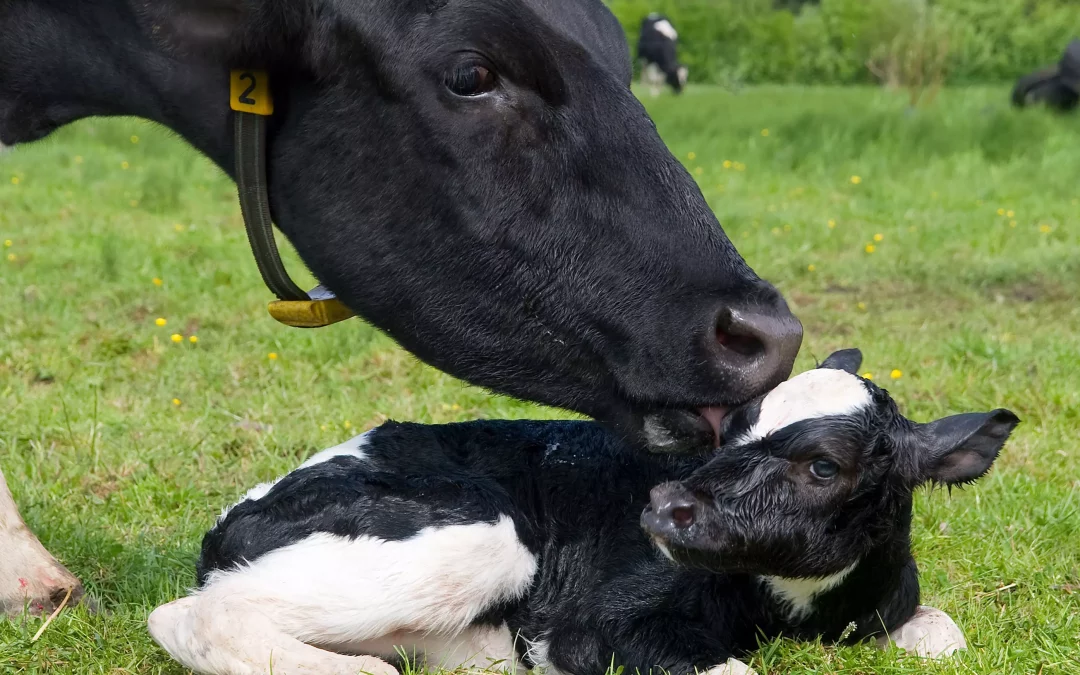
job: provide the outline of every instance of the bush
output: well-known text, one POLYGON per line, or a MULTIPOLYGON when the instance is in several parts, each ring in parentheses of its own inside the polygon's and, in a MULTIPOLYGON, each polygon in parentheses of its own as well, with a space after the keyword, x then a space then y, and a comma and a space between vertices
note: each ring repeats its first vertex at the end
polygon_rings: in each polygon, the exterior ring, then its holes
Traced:
POLYGON ((1073 0, 736 0, 609 0, 609 4, 624 26, 633 45, 643 17, 654 10, 670 17, 680 34, 680 57, 690 67, 692 81, 728 84, 747 82, 850 84, 882 81, 921 88, 936 76, 952 83, 1006 82, 1046 64, 1056 62, 1070 37, 1080 36, 1080 4, 1073 0))

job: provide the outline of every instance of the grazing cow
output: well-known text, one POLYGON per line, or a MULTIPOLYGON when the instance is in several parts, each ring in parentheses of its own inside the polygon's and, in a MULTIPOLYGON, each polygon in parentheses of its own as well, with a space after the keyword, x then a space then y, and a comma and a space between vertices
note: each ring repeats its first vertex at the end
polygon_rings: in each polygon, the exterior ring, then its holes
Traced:
POLYGON ((696 456, 638 453, 600 426, 585 422, 484 421, 436 426, 390 423, 316 455, 277 483, 259 485, 220 517, 203 541, 196 593, 156 609, 149 618, 150 634, 178 661, 200 673, 223 675, 278 673, 392 673, 401 653, 432 666, 540 666, 560 674, 599 675, 613 665, 646 671, 740 673, 736 658, 756 648, 758 636, 857 640, 890 632, 906 648, 935 657, 965 645, 952 619, 937 610, 919 607, 919 585, 909 543, 913 489, 927 481, 954 486, 975 480, 987 472, 1018 419, 1006 410, 949 417, 924 425, 903 418, 886 392, 854 374, 862 356, 847 349, 734 412, 725 422, 721 449, 696 456))
POLYGON ((660 14, 654 13, 649 15, 642 21, 637 50, 641 71, 642 83, 649 88, 653 96, 658 96, 665 81, 678 95, 682 90, 688 78, 688 68, 678 62, 677 45, 678 34, 668 18, 660 14))
MULTIPOLYGON (((231 174, 234 154, 229 68, 259 68, 267 71, 275 103, 266 141, 270 203, 276 223, 318 280, 355 311, 425 362, 478 386, 594 416, 641 443, 644 416, 661 411, 672 425, 705 433, 719 421, 719 406, 742 403, 788 377, 800 344, 802 329, 778 292, 754 273, 727 238, 691 176, 670 153, 629 86, 632 70, 625 33, 601 0, 3 0, 0 4, 0 144, 29 143, 74 120, 93 115, 137 115, 169 127, 231 174)), ((0 562, 0 613, 30 606, 48 610, 74 580, 48 559, 26 529, 0 528, 0 549, 23 551, 0 562)), ((0 480, 0 523, 19 519, 0 480)))
POLYGON ((1014 88, 1012 95, 1012 103, 1019 108, 1035 104, 1044 104, 1050 108, 1063 112, 1071 111, 1080 105, 1080 39, 1074 39, 1068 45, 1059 63, 1055 66, 1031 73, 1020 78, 1014 88))

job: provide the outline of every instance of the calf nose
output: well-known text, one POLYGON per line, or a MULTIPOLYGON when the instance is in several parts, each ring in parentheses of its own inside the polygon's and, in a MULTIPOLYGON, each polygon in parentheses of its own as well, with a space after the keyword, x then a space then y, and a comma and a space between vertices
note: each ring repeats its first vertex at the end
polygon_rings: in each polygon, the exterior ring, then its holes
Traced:
POLYGON ((774 387, 789 376, 800 347, 803 333, 802 326, 779 294, 770 286, 760 296, 762 301, 750 303, 743 307, 727 306, 718 311, 714 324, 714 345, 715 363, 735 393, 745 400, 774 387))
POLYGON ((678 483, 665 483, 652 489, 650 493, 650 503, 642 516, 642 526, 651 533, 663 537, 669 536, 681 530, 685 530, 695 523, 698 501, 678 483))

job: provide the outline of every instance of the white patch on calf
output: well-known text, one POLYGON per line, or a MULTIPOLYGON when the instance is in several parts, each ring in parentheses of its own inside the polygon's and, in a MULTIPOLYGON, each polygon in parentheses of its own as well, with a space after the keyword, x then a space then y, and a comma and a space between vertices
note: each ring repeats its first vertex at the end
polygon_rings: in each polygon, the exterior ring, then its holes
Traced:
MULTIPOLYGON (((327 461, 338 456, 351 456, 361 460, 367 458, 367 453, 363 450, 369 442, 372 431, 370 430, 350 439, 336 446, 320 451, 301 464, 293 471, 307 468, 327 461)), ((224 508, 218 518, 219 521, 225 518, 231 509, 237 505, 249 500, 258 500, 265 496, 282 478, 272 481, 261 483, 248 490, 237 502, 224 508)))
POLYGON ((351 456, 362 460, 366 458, 367 454, 364 449, 368 444, 370 440, 371 431, 367 431, 355 437, 336 446, 321 451, 311 457, 300 465, 298 469, 308 468, 317 464, 322 463, 338 456, 351 456))
POLYGON ((688 68, 685 66, 680 66, 677 71, 678 79, 681 85, 686 85, 688 78, 688 68))
POLYGON ((857 562, 834 574, 825 577, 803 578, 789 578, 774 576, 764 576, 763 581, 776 600, 782 604, 786 604, 788 608, 787 617, 789 621, 796 622, 809 616, 813 608, 813 601, 815 597, 836 587, 855 569, 857 562))
POLYGON ((850 414, 870 405, 871 401, 870 393, 860 378, 845 371, 830 369, 814 369, 803 373, 779 385, 766 395, 760 406, 760 415, 751 429, 736 439, 733 445, 742 445, 762 439, 782 428, 800 421, 822 417, 850 414))
POLYGON ((664 19, 653 24, 653 28, 658 32, 670 40, 674 41, 678 39, 678 34, 672 25, 668 20, 664 19))
POLYGON ((533 642, 526 641, 526 655, 535 665, 534 671, 546 675, 566 675, 550 663, 549 656, 549 642, 545 639, 539 639, 533 642))
POLYGON ((943 658, 967 647, 963 632, 955 622, 943 611, 927 606, 919 606, 914 617, 890 633, 887 638, 883 636, 878 639, 878 645, 884 649, 890 641, 898 647, 923 658, 943 658))
POLYGON ((320 533, 266 554, 248 565, 236 569, 213 572, 196 597, 224 595, 246 601, 255 611, 266 612, 285 633, 303 641, 339 651, 362 653, 360 642, 384 637, 390 632, 458 634, 486 609, 501 601, 521 597, 530 585, 537 566, 536 559, 518 539, 512 519, 503 515, 496 522, 426 528, 406 540, 390 541, 368 536, 352 538, 320 533))
POLYGON ((705 671, 704 675, 758 675, 755 671, 744 663, 733 658, 729 658, 724 664, 710 668, 709 670, 705 671))

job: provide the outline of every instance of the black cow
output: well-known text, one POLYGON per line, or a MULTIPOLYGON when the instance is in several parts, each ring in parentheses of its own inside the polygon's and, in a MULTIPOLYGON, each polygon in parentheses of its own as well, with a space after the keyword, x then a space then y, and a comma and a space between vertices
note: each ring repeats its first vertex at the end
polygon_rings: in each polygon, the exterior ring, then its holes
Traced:
POLYGON ((756 648, 759 636, 858 640, 887 633, 920 655, 942 656, 966 645, 958 627, 941 611, 919 607, 919 586, 910 543, 913 490, 928 481, 952 486, 973 481, 987 472, 1018 419, 1008 411, 951 416, 925 425, 904 419, 887 393, 855 374, 862 358, 857 350, 845 350, 729 415, 719 450, 691 456, 640 454, 596 424, 581 422, 486 421, 438 426, 390 423, 315 456, 278 482, 258 486, 222 515, 203 541, 196 594, 159 607, 148 619, 153 638, 185 666, 209 675, 392 673, 401 653, 438 667, 535 667, 575 675, 598 675, 622 665, 630 672, 738 674, 746 667, 730 660, 756 648))
POLYGON ((1037 71, 1024 76, 1017 81, 1012 94, 1012 103, 1018 107, 1023 107, 1033 104, 1043 104, 1058 111, 1067 112, 1076 108, 1080 102, 1080 39, 1073 39, 1067 47, 1059 63, 1055 66, 1037 71))
POLYGON ((681 93, 688 77, 688 68, 679 62, 677 54, 677 46, 678 34, 668 18, 660 14, 652 13, 643 20, 637 47, 638 57, 641 69, 642 84, 648 87, 654 96, 659 95, 662 85, 666 82, 677 94, 681 93))
MULTIPOLYGON (((645 111, 630 92, 631 66, 625 34, 601 0, 0 0, 0 143, 29 143, 72 121, 92 115, 137 115, 170 127, 231 174, 234 147, 229 100, 229 68, 267 69, 277 109, 270 119, 268 161, 271 203, 276 222, 317 278, 354 310, 434 367, 498 392, 575 410, 605 420, 638 441, 645 413, 668 410, 669 424, 710 437, 718 406, 741 403, 787 377, 801 341, 801 327, 778 292, 754 273, 730 243, 691 177, 665 147, 645 111)), ((21 611, 25 594, 47 609, 49 591, 62 590, 28 564, 19 575, 0 565, 0 608, 21 611)), ((33 560, 42 561, 33 544, 0 537, 0 549, 21 548, 33 560)))

